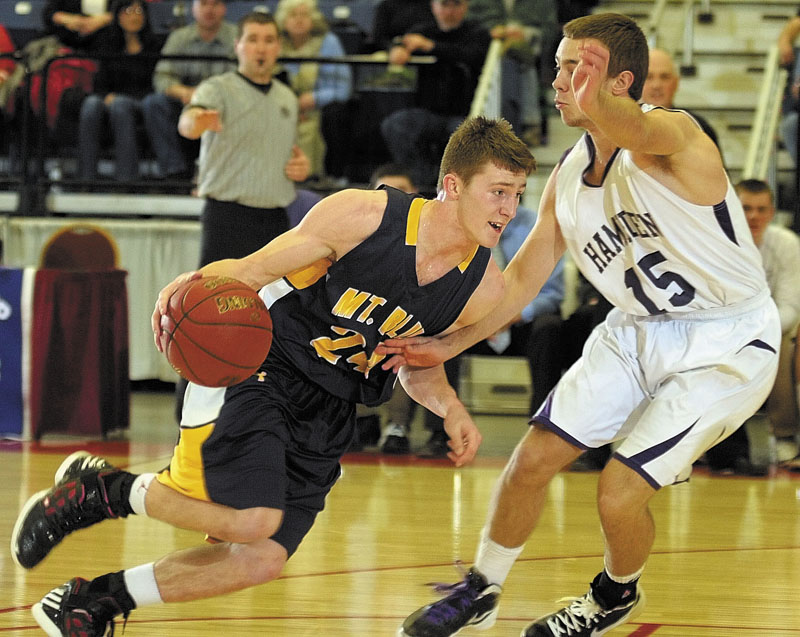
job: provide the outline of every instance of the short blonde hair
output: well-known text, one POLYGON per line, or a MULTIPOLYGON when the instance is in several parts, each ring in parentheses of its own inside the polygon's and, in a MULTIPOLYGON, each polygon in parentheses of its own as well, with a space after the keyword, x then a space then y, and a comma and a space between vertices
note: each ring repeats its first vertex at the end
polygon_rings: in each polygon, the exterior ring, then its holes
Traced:
POLYGON ((285 23, 289 13, 296 8, 302 6, 307 6, 310 11, 312 19, 312 34, 319 35, 326 33, 328 30, 328 24, 324 16, 319 9, 316 0, 280 0, 275 11, 275 18, 280 32, 285 35, 285 23))

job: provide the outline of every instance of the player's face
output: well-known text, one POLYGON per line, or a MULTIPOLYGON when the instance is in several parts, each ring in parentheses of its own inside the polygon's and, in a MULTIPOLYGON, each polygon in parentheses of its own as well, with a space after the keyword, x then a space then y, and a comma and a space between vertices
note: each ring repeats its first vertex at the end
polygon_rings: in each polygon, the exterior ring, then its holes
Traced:
POLYGON ((767 227, 772 220, 775 212, 771 199, 770 193, 766 192, 753 193, 753 192, 742 191, 739 195, 745 214, 746 218, 755 242, 758 246, 761 242, 765 231, 767 227))
POLYGON ((525 190, 527 178, 524 172, 516 173, 504 168, 500 168, 491 162, 487 162, 482 170, 473 177, 468 184, 462 185, 463 193, 459 201, 460 217, 463 226, 473 240, 485 247, 492 247, 496 246, 505 227, 515 216, 521 197, 525 190))
POLYGON ((213 31, 218 30, 222 23, 226 14, 226 4, 221 0, 194 0, 192 7, 192 14, 199 28, 213 31))
POLYGON ((673 107, 673 100, 679 84, 679 78, 675 70, 673 62, 666 53, 659 51, 651 51, 649 61, 647 78, 643 86, 642 101, 648 104, 669 108, 673 107))
POLYGON ((270 81, 273 69, 280 52, 280 41, 275 23, 262 24, 249 22, 245 24, 243 30, 241 38, 237 40, 235 48, 239 66, 239 72, 246 77, 257 83, 265 83, 270 81))
POLYGON ((556 53, 556 75, 552 85, 555 90, 555 96, 554 103, 556 108, 560 113, 563 122, 569 127, 585 127, 589 122, 577 106, 575 102, 571 81, 572 75, 580 60, 579 51, 580 40, 575 40, 568 38, 562 38, 556 53))

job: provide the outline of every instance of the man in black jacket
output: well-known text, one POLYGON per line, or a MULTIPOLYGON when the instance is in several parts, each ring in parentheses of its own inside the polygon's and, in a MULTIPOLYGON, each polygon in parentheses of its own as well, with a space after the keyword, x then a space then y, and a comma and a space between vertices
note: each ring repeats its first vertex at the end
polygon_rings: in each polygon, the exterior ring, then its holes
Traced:
POLYGON ((396 38, 389 53, 389 64, 404 65, 412 55, 431 55, 437 58, 437 63, 419 68, 414 107, 399 110, 386 117, 381 125, 381 132, 394 161, 415 168, 415 181, 423 187, 437 178, 437 161, 449 137, 468 114, 475 89, 490 42, 489 33, 480 23, 466 18, 469 0, 431 0, 431 8, 436 22, 419 24, 404 35, 396 38))

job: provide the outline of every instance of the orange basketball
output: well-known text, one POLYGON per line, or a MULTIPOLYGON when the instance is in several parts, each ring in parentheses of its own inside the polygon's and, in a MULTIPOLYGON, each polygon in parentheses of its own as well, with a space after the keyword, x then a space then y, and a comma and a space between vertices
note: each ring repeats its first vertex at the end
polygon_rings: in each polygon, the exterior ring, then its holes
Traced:
POLYGON ((226 277, 205 277, 184 283, 170 298, 166 313, 162 318, 161 326, 164 331, 164 352, 171 365, 182 377, 196 384, 212 387, 230 386, 240 382, 256 371, 267 356, 272 340, 272 322, 267 308, 255 290, 238 280, 226 277))

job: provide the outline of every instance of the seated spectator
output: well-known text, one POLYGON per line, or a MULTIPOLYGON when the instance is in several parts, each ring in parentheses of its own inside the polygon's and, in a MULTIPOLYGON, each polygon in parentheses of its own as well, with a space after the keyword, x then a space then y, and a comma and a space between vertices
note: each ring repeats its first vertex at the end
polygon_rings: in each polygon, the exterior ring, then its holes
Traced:
POLYGON ((97 54, 122 56, 114 59, 101 60, 95 77, 94 92, 83 101, 80 114, 79 157, 79 176, 83 181, 97 178, 97 161, 104 136, 109 124, 114 146, 115 176, 118 181, 132 181, 138 178, 139 157, 137 139, 137 126, 142 120, 142 99, 151 91, 153 71, 160 48, 160 41, 152 32, 146 3, 141 0, 115 0, 111 7, 112 24, 99 35, 95 48, 97 54))
POLYGON ((432 23, 434 19, 431 9, 431 0, 383 0, 376 6, 370 38, 370 48, 375 51, 388 51, 394 38, 408 33, 412 27, 426 22, 432 23))
MULTIPOLYGON (((190 102, 196 87, 202 80, 235 68, 235 62, 203 60, 177 60, 161 59, 156 66, 153 78, 154 91, 143 100, 144 119, 150 144, 156 156, 161 176, 170 179, 185 179, 193 176, 194 170, 185 154, 176 128, 183 107, 190 102)), ((195 22, 172 32, 161 50, 162 55, 212 56, 233 58, 236 26, 225 21, 226 7, 225 0, 192 0, 192 12, 195 22)))
MULTIPOLYGON (((736 190, 742 204, 755 243, 761 253, 771 294, 778 308, 783 336, 775 385, 766 401, 766 412, 777 443, 777 461, 798 468, 798 415, 797 390, 793 381, 793 367, 795 363, 795 338, 800 320, 800 238, 790 230, 771 223, 775 213, 773 195, 769 185, 761 180, 747 179, 736 184, 736 190)), ((751 465, 746 429, 743 425, 733 434, 705 453, 711 470, 763 474, 766 468, 751 465)))
MULTIPOLYGON (((0 137, 4 143, 6 140, 6 124, 14 109, 13 91, 15 84, 10 78, 16 67, 14 60, 10 58, 0 58, 0 110, 0 137)), ((12 53, 16 50, 14 44, 6 28, 0 23, 0 54, 12 53)))
MULTIPOLYGON (((679 109, 680 107, 674 105, 673 101, 679 86, 680 78, 673 59, 667 52, 659 49, 650 49, 648 74, 643 88, 641 102, 670 109, 679 109)), ((689 113, 718 147, 722 153, 716 132, 710 124, 701 116, 686 109, 682 109, 689 113)))
POLYGON ((432 0, 431 7, 436 21, 419 25, 397 39, 389 53, 389 64, 405 65, 413 54, 436 56, 437 61, 434 65, 420 67, 415 98, 415 107, 396 111, 385 118, 381 125, 382 135, 394 162, 414 167, 416 183, 425 191, 431 187, 437 174, 437 164, 449 137, 469 112, 475 89, 491 40, 488 31, 476 21, 466 18, 469 4, 468 0, 432 0))
POLYGON ((43 9, 43 20, 45 27, 45 33, 55 35, 61 43, 75 49, 91 49, 94 41, 101 29, 111 23, 112 15, 108 7, 108 0, 48 0, 43 9))
POLYGON ((782 106, 782 115, 780 123, 780 135, 785 147, 791 156, 795 166, 797 166, 798 108, 800 108, 800 69, 796 63, 795 57, 794 42, 800 32, 800 13, 787 21, 778 38, 779 62, 790 70, 790 76, 788 90, 782 106))
MULTIPOLYGON (((502 41, 505 52, 502 69, 502 94, 501 113, 519 133, 522 140, 531 146, 539 146, 544 132, 542 104, 543 86, 540 74, 542 55, 545 51, 553 51, 559 35, 556 0, 471 0, 469 15, 489 29, 492 38, 502 41)), ((547 64, 551 64, 552 57, 547 59, 547 64)))
MULTIPOLYGON (((518 356, 528 359, 533 389, 529 413, 534 413, 544 401, 561 376, 562 369, 561 332, 562 322, 560 310, 564 297, 564 262, 561 258, 535 298, 524 308, 519 316, 504 330, 467 350, 468 353, 482 355, 518 356)), ((510 262, 536 223, 537 213, 531 209, 520 205, 515 216, 507 225, 500 238, 498 248, 493 251, 495 260, 502 269, 510 262)))
MULTIPOLYGON (((283 65, 288 73, 290 85, 298 97, 299 112, 298 129, 298 144, 311 162, 311 176, 318 178, 324 176, 325 143, 320 127, 321 109, 335 101, 343 102, 349 98, 352 90, 352 77, 350 67, 344 64, 301 62, 288 62, 283 65)), ((287 58, 298 57, 336 57, 346 54, 337 36, 331 32, 315 0, 280 0, 277 6, 275 17, 282 35, 282 56, 287 58)))

